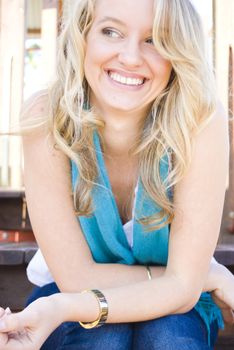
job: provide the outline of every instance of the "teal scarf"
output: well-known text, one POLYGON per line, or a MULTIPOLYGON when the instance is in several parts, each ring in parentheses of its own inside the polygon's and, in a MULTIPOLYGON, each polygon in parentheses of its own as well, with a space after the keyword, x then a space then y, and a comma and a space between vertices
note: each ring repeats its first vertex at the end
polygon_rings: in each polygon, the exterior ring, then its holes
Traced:
MULTIPOLYGON (((96 131, 94 137, 99 173, 97 182, 92 191, 93 215, 90 217, 79 216, 78 219, 92 254, 94 261, 98 263, 118 263, 132 265, 144 265, 148 264, 166 266, 168 257, 169 225, 166 225, 161 229, 150 232, 145 232, 143 226, 138 222, 137 218, 149 216, 160 211, 160 207, 150 198, 144 190, 141 180, 138 180, 138 189, 136 197, 135 212, 133 220, 133 248, 130 247, 125 234, 114 196, 112 192, 110 183, 105 165, 98 134, 96 131)), ((223 328, 223 320, 220 310, 213 301, 210 293, 203 293, 195 307, 195 308, 206 324, 208 333, 208 341, 210 344, 210 324, 217 319, 220 328, 223 328)), ((169 164, 167 155, 160 160, 160 177, 165 180, 169 170, 169 164)), ((76 165, 72 161, 72 178, 73 190, 77 181, 79 181, 79 173, 76 165)))

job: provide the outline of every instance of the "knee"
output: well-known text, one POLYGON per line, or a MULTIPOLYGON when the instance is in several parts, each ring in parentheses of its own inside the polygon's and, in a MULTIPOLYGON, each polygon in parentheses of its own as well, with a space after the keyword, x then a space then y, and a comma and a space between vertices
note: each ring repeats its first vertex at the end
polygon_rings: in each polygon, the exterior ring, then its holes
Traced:
POLYGON ((157 350, 161 349, 166 350, 178 349, 183 350, 179 347, 175 347, 175 335, 172 327, 169 326, 168 318, 166 323, 164 320, 157 319, 155 320, 137 323, 134 330, 134 344, 133 348, 137 350, 142 349, 144 344, 147 344, 147 350, 157 350))
POLYGON ((209 348, 207 344, 207 334, 204 328, 203 329, 197 321, 191 314, 186 315, 171 315, 157 319, 144 322, 137 323, 134 329, 134 349, 138 350, 144 348, 144 344, 147 344, 147 350, 173 350, 177 349, 184 350, 208 350, 209 348))
POLYGON ((74 349, 78 349, 87 350, 91 349, 100 350, 108 349, 115 350, 128 350, 132 349, 132 338, 133 330, 131 324, 105 324, 103 327, 87 330, 83 328, 78 324, 69 323, 65 325, 67 333, 59 350, 74 349))

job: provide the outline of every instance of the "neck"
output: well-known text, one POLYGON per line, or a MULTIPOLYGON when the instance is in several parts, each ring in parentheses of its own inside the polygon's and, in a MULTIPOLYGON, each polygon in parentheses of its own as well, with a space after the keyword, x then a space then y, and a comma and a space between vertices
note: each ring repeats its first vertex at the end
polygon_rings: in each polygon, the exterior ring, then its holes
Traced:
POLYGON ((101 132, 105 145, 105 153, 111 156, 120 158, 129 155, 129 152, 137 141, 141 135, 145 118, 146 112, 144 116, 134 113, 126 113, 118 111, 117 112, 111 111, 102 111, 97 113, 101 118, 104 121, 105 125, 101 132))
POLYGON ((116 157, 127 156, 137 140, 140 135, 140 130, 137 128, 127 128, 125 124, 120 126, 118 122, 117 125, 114 123, 110 123, 110 121, 107 121, 109 122, 105 124, 104 130, 103 128, 102 134, 105 144, 105 149, 106 153, 110 156, 116 157))

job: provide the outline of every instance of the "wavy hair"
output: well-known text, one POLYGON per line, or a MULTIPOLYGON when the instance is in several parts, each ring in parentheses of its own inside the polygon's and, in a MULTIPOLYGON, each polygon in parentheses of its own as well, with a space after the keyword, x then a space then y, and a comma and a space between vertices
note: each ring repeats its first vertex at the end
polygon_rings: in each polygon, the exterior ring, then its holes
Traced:
MULTIPOLYGON (((173 191, 174 186, 183 178, 191 162, 192 147, 195 134, 209 121, 216 107, 216 96, 214 76, 207 59, 204 36, 199 16, 189 0, 155 0, 154 5, 153 42, 160 55, 172 63, 172 73, 167 86, 157 97, 152 106, 151 112, 146 119, 141 136, 133 150, 134 153, 139 155, 140 163, 140 175, 143 186, 150 197, 161 208, 160 212, 148 217, 142 217, 138 218, 148 231, 162 227, 173 220, 174 214, 173 200, 168 193, 173 191), (160 161, 165 154, 169 157, 170 170, 166 179, 160 179, 160 161)), ((76 163, 80 176, 74 191, 74 204, 78 215, 88 216, 93 212, 91 196, 91 191, 96 181, 98 172, 95 148, 93 142, 93 133, 94 129, 100 130, 104 125, 89 105, 89 87, 84 75, 85 39, 93 20, 96 0, 75 0, 69 13, 64 15, 58 45, 57 79, 49 89, 49 99, 50 111, 48 120, 50 129, 57 145, 66 155, 76 163)))

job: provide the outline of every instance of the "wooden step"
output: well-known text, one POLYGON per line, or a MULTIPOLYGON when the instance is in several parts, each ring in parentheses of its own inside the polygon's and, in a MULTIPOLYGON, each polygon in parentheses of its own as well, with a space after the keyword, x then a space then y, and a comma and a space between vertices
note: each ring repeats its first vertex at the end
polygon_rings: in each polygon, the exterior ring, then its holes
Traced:
POLYGON ((37 244, 34 242, 22 242, 18 243, 8 243, 0 244, 0 266, 7 265, 18 265, 27 264, 31 259, 37 250, 38 248, 37 244))
POLYGON ((219 336, 215 347, 214 350, 234 350, 234 325, 226 325, 224 330, 223 330, 219 332, 219 336))
MULTIPOLYGON (((217 261, 226 266, 234 266, 234 244, 228 243, 230 244, 218 244, 218 246, 216 248, 215 253, 214 255, 217 260, 217 261)), ((234 350, 234 348, 232 349, 234 350)))

